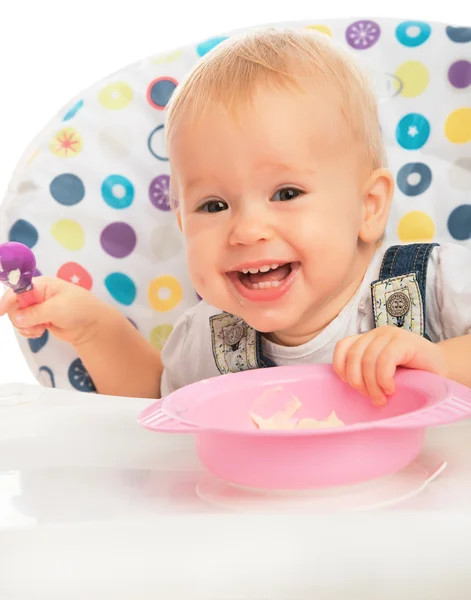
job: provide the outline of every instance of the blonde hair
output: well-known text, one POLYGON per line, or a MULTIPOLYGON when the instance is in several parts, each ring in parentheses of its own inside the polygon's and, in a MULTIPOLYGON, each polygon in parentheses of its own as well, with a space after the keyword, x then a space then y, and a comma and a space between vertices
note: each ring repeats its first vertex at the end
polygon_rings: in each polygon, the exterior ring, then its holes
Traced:
POLYGON ((241 106, 248 103, 252 99, 257 86, 262 83, 280 88, 305 90, 308 86, 322 90, 328 83, 339 93, 342 111, 354 140, 364 149, 366 161, 372 170, 386 166, 386 161, 379 120, 376 98, 366 74, 346 51, 333 44, 327 36, 311 30, 299 31, 287 29, 280 30, 269 28, 230 38, 220 44, 201 59, 187 77, 177 88, 168 105, 166 129, 168 144, 184 112, 190 107, 192 117, 196 118, 213 102, 220 103, 235 115, 241 106))

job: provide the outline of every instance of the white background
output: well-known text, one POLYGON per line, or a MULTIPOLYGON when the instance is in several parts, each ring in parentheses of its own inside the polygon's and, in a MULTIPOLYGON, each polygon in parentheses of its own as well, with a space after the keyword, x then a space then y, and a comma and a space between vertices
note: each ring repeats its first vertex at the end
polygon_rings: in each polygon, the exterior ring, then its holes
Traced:
MULTIPOLYGON (((332 17, 391 17, 442 21, 456 25, 471 25, 471 4, 465 0, 445 0, 439 3, 428 0, 395 0, 390 2, 377 0, 332 0, 325 2, 310 0, 290 0, 283 2, 259 0, 187 0, 183 1, 131 0, 120 2, 112 0, 3 0, 0 4, 0 199, 2 198, 15 165, 31 140, 60 108, 83 89, 110 73, 144 57, 236 28, 270 22, 311 19, 315 22, 332 17)), ((0 322, 0 384, 15 381, 34 382, 19 351, 9 321, 4 317, 0 322)))

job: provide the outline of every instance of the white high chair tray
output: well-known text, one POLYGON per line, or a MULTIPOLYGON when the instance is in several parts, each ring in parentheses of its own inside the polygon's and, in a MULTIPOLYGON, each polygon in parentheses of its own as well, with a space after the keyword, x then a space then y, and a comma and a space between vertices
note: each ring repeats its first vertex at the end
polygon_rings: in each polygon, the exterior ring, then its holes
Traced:
MULTIPOLYGON (((136 416, 150 401, 89 395, 30 386, 4 386, 0 388, 0 597, 10 600, 76 600, 219 599, 345 599, 418 600, 469 599, 471 592, 471 505, 471 421, 430 431, 420 464, 433 473, 445 460, 448 466, 427 486, 424 478, 417 489, 395 480, 406 499, 377 510, 329 511, 329 502, 349 497, 371 501, 372 484, 333 494, 329 492, 260 499, 256 492, 233 490, 208 478, 197 463, 190 436, 157 435, 136 425, 136 416)), ((374 484, 392 490, 392 481, 374 484)), ((409 472, 409 479, 420 472, 421 465, 409 472)))

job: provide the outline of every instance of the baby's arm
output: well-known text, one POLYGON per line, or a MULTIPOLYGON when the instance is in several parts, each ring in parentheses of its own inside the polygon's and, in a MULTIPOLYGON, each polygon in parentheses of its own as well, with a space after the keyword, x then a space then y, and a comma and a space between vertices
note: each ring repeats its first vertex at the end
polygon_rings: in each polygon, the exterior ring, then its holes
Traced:
POLYGON ((0 317, 7 312, 13 324, 23 336, 31 338, 40 337, 47 328, 52 335, 72 345, 82 360, 100 394, 155 398, 160 397, 160 380, 162 372, 162 364, 159 353, 134 327, 117 309, 101 301, 90 292, 79 287, 56 278, 40 277, 33 282, 41 297, 41 303, 21 310, 12 291, 8 290, 0 300, 0 317))
POLYGON ((159 351, 153 347, 121 313, 111 307, 106 306, 99 326, 94 330, 93 335, 87 337, 73 345, 92 379, 98 392, 102 394, 146 398, 160 398, 160 381, 162 373, 162 363, 159 351))
POLYGON ((438 344, 441 348, 443 353, 445 366, 445 376, 471 388, 471 335, 466 335, 442 341, 438 344))

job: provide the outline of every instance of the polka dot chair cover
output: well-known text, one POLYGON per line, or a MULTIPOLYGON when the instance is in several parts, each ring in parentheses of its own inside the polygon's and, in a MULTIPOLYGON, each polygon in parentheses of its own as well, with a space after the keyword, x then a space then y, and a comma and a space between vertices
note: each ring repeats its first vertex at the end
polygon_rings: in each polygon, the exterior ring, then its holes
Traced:
MULTIPOLYGON (((0 238, 23 242, 34 249, 41 274, 55 275, 90 290, 104 300, 117 306, 155 346, 161 349, 179 315, 199 301, 187 276, 182 239, 169 206, 169 165, 164 142, 166 105, 175 87, 198 59, 234 32, 165 54, 147 58, 99 82, 71 101, 35 139, 14 173, 0 216, 0 238)), ((427 240, 471 242, 471 29, 424 22, 367 19, 355 20, 310 21, 272 25, 317 29, 351 49, 372 72, 379 100, 383 133, 397 189, 387 234, 387 242, 427 240)), ((18 339, 30 366, 41 384, 84 391, 94 391, 92 382, 72 349, 47 334, 36 340, 18 339)))

